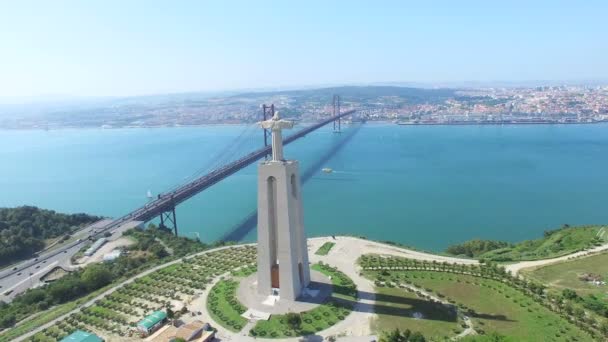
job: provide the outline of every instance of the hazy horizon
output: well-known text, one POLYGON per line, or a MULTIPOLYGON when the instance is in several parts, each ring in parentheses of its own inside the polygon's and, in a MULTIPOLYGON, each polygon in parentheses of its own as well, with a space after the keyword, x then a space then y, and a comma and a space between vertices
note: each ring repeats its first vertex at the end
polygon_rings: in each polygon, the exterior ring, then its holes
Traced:
POLYGON ((603 43, 608 24, 604 19, 608 3, 597 1, 570 3, 553 1, 494 3, 479 1, 452 2, 436 1, 414 4, 388 0, 373 4, 359 1, 344 4, 313 1, 302 3, 286 3, 277 1, 216 3, 191 1, 176 3, 157 1, 109 1, 98 3, 63 0, 54 2, 28 1, 0 4, 0 39, 3 43, 0 58, 0 98, 49 96, 90 97, 122 97, 195 92, 217 92, 372 84, 409 84, 434 85, 468 83, 526 83, 547 80, 558 83, 602 82, 608 79, 607 45, 603 43))

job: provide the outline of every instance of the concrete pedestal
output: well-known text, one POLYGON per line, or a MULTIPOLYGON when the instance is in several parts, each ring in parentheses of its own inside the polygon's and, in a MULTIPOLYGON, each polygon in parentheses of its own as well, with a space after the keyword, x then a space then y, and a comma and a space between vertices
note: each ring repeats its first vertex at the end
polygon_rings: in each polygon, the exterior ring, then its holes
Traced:
POLYGON ((310 274, 306 239, 304 229, 298 161, 284 161, 274 160, 263 162, 259 165, 258 174, 258 291, 259 295, 271 295, 273 287, 279 287, 280 297, 289 300, 294 300, 300 296, 302 289, 310 283, 310 274))

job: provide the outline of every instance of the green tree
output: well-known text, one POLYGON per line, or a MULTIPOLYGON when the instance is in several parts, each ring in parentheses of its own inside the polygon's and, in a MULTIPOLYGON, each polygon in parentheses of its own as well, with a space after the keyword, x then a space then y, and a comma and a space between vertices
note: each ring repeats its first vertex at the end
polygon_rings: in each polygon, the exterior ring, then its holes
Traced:
POLYGON ((562 297, 569 300, 574 300, 579 298, 578 294, 573 290, 569 289, 564 289, 562 292, 562 297))
POLYGON ((91 265, 86 267, 84 271, 81 276, 81 280, 86 288, 91 291, 102 287, 110 283, 113 277, 111 272, 103 265, 91 265))
POLYGON ((175 317, 175 313, 174 312, 171 308, 172 307, 168 306, 166 308, 166 312, 167 316, 169 319, 173 319, 175 317))
POLYGON ((286 320, 288 325, 292 330, 296 331, 300 330, 302 322, 302 321, 301 317, 299 313, 295 313, 291 312, 286 314, 286 320))
POLYGON ((2 328, 6 328, 10 327, 15 324, 16 320, 16 318, 14 314, 12 313, 7 313, 9 314, 2 315, 0 318, 0 327, 2 328))
POLYGON ((419 332, 415 332, 411 334, 408 341, 411 342, 426 342, 426 340, 424 336, 419 332))
POLYGON ((396 329, 389 332, 385 332, 380 338, 380 342, 406 342, 411 341, 424 342, 425 340, 421 334, 417 332, 413 333, 408 329, 402 332, 400 329, 396 328, 396 329), (416 340, 412 340, 412 338, 416 338, 416 340), (422 338, 422 340, 419 339, 422 338))
POLYGON ((601 332, 605 335, 608 335, 608 322, 605 321, 601 323, 599 327, 601 332))
POLYGON ((160 244, 158 243, 154 243, 149 250, 152 253, 158 258, 161 259, 167 256, 168 256, 168 254, 164 247, 160 244))

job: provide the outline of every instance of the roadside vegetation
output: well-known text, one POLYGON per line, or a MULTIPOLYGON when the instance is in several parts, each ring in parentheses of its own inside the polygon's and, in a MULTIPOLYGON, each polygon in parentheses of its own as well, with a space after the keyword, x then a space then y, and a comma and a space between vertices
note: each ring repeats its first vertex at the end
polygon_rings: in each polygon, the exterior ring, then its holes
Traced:
MULTIPOLYGON (((42 287, 29 290, 18 296, 9 304, 0 302, 0 329, 7 329, 17 324, 18 331, 25 330, 19 326, 19 322, 41 311, 62 312, 61 306, 69 307, 72 301, 82 298, 108 285, 122 281, 153 266, 181 257, 186 254, 204 250, 209 247, 197 241, 172 235, 170 231, 157 228, 152 225, 147 229, 135 229, 125 232, 124 235, 134 238, 136 243, 128 247, 124 255, 109 263, 93 264, 71 273, 42 287), (163 244, 172 248, 174 254, 169 254, 163 244)), ((50 320, 60 315, 42 315, 50 320)), ((44 320, 36 318, 36 322, 43 324, 44 320)), ((27 324, 33 329, 38 326, 27 324)), ((0 334, 1 342, 4 334, 0 334)))
POLYGON ((333 242, 326 242, 320 247, 319 247, 315 254, 318 255, 324 256, 328 254, 330 250, 334 247, 335 243, 333 242))
POLYGON ((25 259, 32 257, 38 252, 45 248, 47 241, 54 239, 69 239, 69 235, 79 228, 97 221, 101 219, 100 217, 83 214, 63 214, 50 210, 46 210, 31 206, 23 206, 14 208, 0 208, 0 267, 25 259))
POLYGON ((458 256, 473 257, 482 260, 501 262, 532 260, 551 258, 562 256, 594 247, 605 243, 608 236, 608 232, 602 235, 602 226, 569 227, 569 225, 565 225, 558 229, 545 231, 543 238, 532 240, 528 240, 513 244, 501 241, 481 240, 473 240, 451 246, 446 249, 447 253, 458 256))
POLYGON ((596 321, 591 322, 567 313, 545 293, 545 286, 512 276, 496 264, 480 265, 468 265, 421 261, 397 257, 383 257, 376 255, 364 255, 359 261, 365 276, 374 281, 380 295, 387 294, 395 297, 385 301, 393 303, 400 301, 412 307, 408 310, 423 313, 417 317, 395 312, 379 313, 379 319, 376 323, 377 329, 394 329, 396 324, 403 328, 418 330, 427 336, 440 339, 453 337, 468 328, 473 328, 477 334, 484 335, 494 332, 513 338, 518 341, 539 341, 543 340, 566 341, 590 341, 606 336, 599 328, 600 324, 596 321), (428 307, 432 305, 425 293, 431 294, 447 302, 458 311, 458 328, 451 330, 452 336, 444 334, 450 330, 437 330, 438 324, 447 321, 441 319, 439 306, 435 311, 428 312, 428 307), (468 326, 461 321, 462 315, 470 318, 472 326, 468 326), (418 298, 411 298, 412 291, 418 298), (423 310, 427 310, 426 320, 423 310))

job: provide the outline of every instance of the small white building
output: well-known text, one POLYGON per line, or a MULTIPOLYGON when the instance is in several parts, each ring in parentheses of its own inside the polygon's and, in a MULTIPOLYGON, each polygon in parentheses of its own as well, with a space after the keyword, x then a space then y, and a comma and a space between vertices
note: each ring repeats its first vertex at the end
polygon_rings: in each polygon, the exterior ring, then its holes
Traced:
POLYGON ((90 256, 94 254, 101 246, 107 242, 107 239, 105 238, 100 238, 91 245, 84 253, 85 256, 90 256))
POLYGON ((118 249, 116 249, 108 253, 103 256, 103 261, 105 262, 109 262, 113 261, 122 255, 122 251, 118 249))

